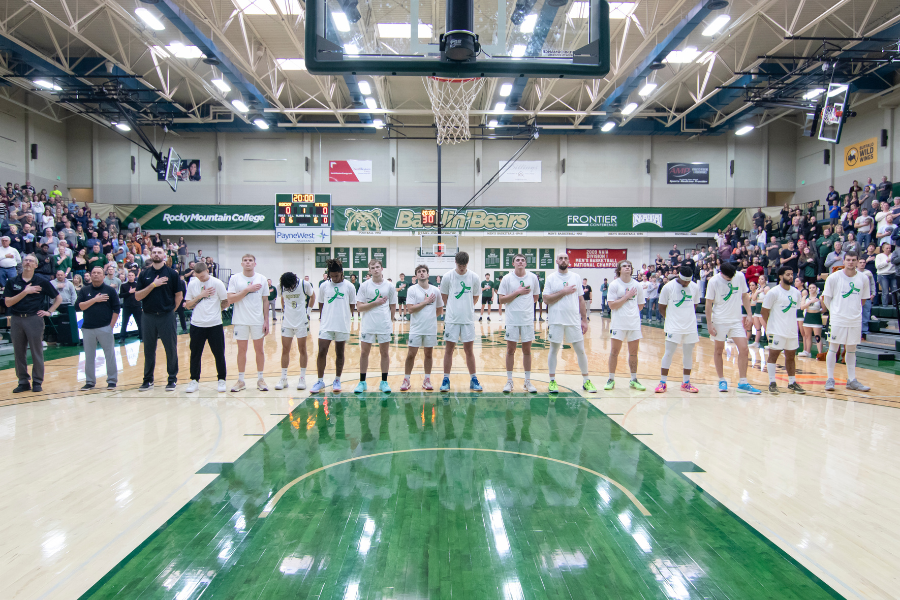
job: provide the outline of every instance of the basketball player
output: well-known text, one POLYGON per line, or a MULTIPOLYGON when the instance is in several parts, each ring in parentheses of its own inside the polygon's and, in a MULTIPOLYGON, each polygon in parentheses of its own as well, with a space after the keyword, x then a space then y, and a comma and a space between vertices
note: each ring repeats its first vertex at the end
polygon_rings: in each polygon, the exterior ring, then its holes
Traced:
POLYGON ((255 272, 256 261, 254 255, 246 254, 242 258, 242 273, 231 276, 228 286, 228 302, 235 305, 232 319, 234 336, 238 346, 237 362, 238 370, 238 380, 231 389, 232 392, 238 392, 246 388, 244 375, 247 359, 248 341, 252 339, 256 357, 257 373, 257 390, 262 391, 269 391, 263 376, 265 360, 263 344, 265 335, 269 334, 269 322, 267 318, 269 307, 267 277, 255 272))
POLYGON ((747 376, 749 353, 746 330, 751 326, 751 314, 749 290, 743 273, 737 271, 732 263, 723 262, 720 268, 720 272, 709 280, 706 293, 705 313, 707 317, 707 325, 711 338, 715 340, 714 362, 719 382, 719 392, 728 392, 727 382, 724 376, 723 352, 726 338, 731 338, 738 349, 738 360, 739 380, 738 391, 753 394, 761 394, 759 390, 749 384, 747 376), (741 311, 742 305, 746 314, 742 317, 741 311))
POLYGON ((383 278, 383 267, 381 261, 374 259, 368 263, 370 277, 360 285, 357 300, 357 309, 361 315, 360 338, 360 380, 353 393, 364 393, 367 389, 366 378, 370 351, 372 344, 378 344, 380 353, 381 379, 379 390, 384 393, 392 393, 387 380, 389 367, 389 349, 392 333, 392 324, 398 301, 398 294, 393 284, 383 278))
POLYGON ((788 390, 798 394, 805 394, 805 390, 796 382, 796 366, 795 359, 796 351, 799 346, 795 307, 799 306, 800 293, 792 284, 794 280, 793 270, 786 265, 782 265, 777 271, 778 285, 771 288, 765 295, 762 303, 761 314, 769 338, 767 368, 769 380, 769 394, 780 394, 776 384, 776 363, 779 355, 783 350, 785 354, 785 364, 789 379, 788 390))
POLYGON ((699 341, 695 306, 700 303, 700 292, 698 284, 692 281, 693 272, 690 267, 683 266, 679 269, 677 277, 664 285, 659 297, 659 310, 664 320, 665 342, 665 350, 661 363, 661 377, 659 385, 655 389, 655 393, 664 393, 667 388, 667 376, 672 363, 675 351, 678 345, 682 345, 683 361, 683 375, 682 392, 698 393, 698 389, 690 383, 694 345, 699 341))
POLYGON ((548 353, 549 393, 558 393, 559 389, 555 378, 558 355, 561 346, 565 340, 571 345, 576 355, 583 379, 583 389, 590 393, 597 393, 597 389, 589 379, 587 359, 584 348, 584 334, 587 329, 586 311, 580 277, 575 273, 568 271, 569 259, 567 253, 562 253, 556 257, 557 270, 546 278, 542 297, 548 308, 548 338, 550 342, 550 352, 548 353))
POLYGON ((488 311, 487 321, 490 322, 490 318, 491 306, 493 302, 493 296, 495 292, 494 282, 491 281, 491 277, 489 273, 485 273, 485 278, 481 283, 481 307, 479 319, 479 323, 483 319, 485 307, 488 311))
POLYGON ((521 344, 525 377, 524 388, 526 392, 536 393, 537 389, 531 382, 531 347, 535 337, 534 322, 534 305, 541 288, 536 275, 525 270, 526 260, 524 254, 519 253, 514 256, 514 271, 503 277, 498 288, 498 305, 507 305, 506 331, 505 339, 507 343, 506 358, 507 382, 502 392, 507 393, 513 392, 513 370, 517 344, 521 344))
POLYGON ((405 279, 405 275, 400 272, 396 286, 397 311, 400 322, 404 320, 408 313, 406 307, 407 303, 408 285, 405 279))
POLYGON ((410 287, 407 293, 407 309, 410 315, 410 326, 407 357, 405 363, 404 379, 401 385, 401 391, 407 391, 411 388, 410 377, 419 346, 423 348, 425 377, 421 389, 428 391, 433 391, 433 386, 430 378, 432 367, 433 348, 437 345, 437 321, 443 311, 443 300, 439 288, 430 285, 428 281, 429 275, 429 267, 423 264, 416 267, 415 272, 417 284, 410 287))
POLYGON ((288 389, 288 368, 292 343, 295 337, 297 341, 301 373, 296 386, 298 390, 306 389, 305 376, 308 362, 307 341, 309 330, 309 311, 314 305, 316 296, 312 285, 307 279, 301 280, 292 272, 286 272, 281 276, 279 281, 282 309, 282 317, 281 332, 282 338, 281 377, 275 386, 276 390, 288 389))
POLYGON ((440 288, 443 303, 446 308, 444 335, 445 350, 443 361, 444 374, 440 390, 442 392, 450 392, 450 383, 449 376, 452 369, 453 354, 457 343, 463 344, 468 371, 471 377, 470 386, 471 391, 482 391, 483 389, 477 378, 475 360, 473 348, 475 335, 474 324, 474 305, 479 299, 474 291, 481 283, 474 272, 467 270, 469 255, 465 252, 458 252, 455 256, 456 269, 446 272, 442 278, 440 288))
POLYGON ((822 301, 830 316, 830 334, 828 351, 826 356, 827 372, 826 391, 835 391, 834 374, 837 350, 841 344, 845 345, 845 362, 847 369, 847 389, 866 392, 871 389, 856 380, 856 347, 861 341, 862 306, 870 296, 869 281, 866 276, 858 272, 858 254, 853 251, 847 251, 844 258, 844 269, 833 273, 826 280, 822 301))
POLYGON ((190 381, 186 389, 187 393, 198 392, 202 363, 202 355, 207 342, 215 360, 218 382, 216 391, 223 393, 227 391, 226 374, 225 341, 222 317, 222 312, 228 305, 228 294, 223 282, 216 278, 210 276, 206 263, 198 260, 193 267, 194 276, 190 278, 185 298, 185 308, 192 311, 190 322, 190 381))
POLYGON ((628 261, 620 261, 615 271, 616 277, 609 287, 608 298, 611 314, 610 320, 611 348, 608 361, 609 378, 603 390, 613 390, 615 383, 614 375, 617 365, 618 355, 624 342, 628 344, 630 378, 629 387, 643 392, 647 389, 637 379, 638 354, 641 336, 641 313, 645 302, 643 285, 632 279, 633 265, 628 261))
POLYGON ((320 327, 318 338, 317 371, 318 379, 311 389, 311 393, 319 393, 325 388, 324 374, 329 346, 334 340, 336 357, 335 361, 336 375, 331 389, 337 393, 341 391, 340 379, 344 363, 344 349, 350 333, 350 322, 354 313, 356 302, 356 292, 354 286, 348 281, 344 281, 342 265, 340 259, 328 259, 327 266, 329 278, 321 283, 317 296, 320 315, 320 327))

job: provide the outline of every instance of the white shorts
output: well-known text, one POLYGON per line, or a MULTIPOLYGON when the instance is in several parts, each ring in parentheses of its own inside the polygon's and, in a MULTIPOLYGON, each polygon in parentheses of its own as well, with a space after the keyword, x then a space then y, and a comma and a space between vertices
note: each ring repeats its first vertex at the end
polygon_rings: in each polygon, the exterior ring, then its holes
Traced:
POLYGON ((327 340, 339 342, 345 342, 349 340, 350 334, 345 332, 340 332, 324 331, 324 330, 319 332, 318 339, 323 340, 327 340))
POLYGON ((715 341, 722 342, 726 341, 726 336, 729 338, 746 338, 747 335, 742 323, 738 322, 739 323, 727 324, 723 324, 715 325, 717 332, 717 336, 711 336, 715 341))
POLYGON ((243 341, 250 340, 248 339, 257 340, 263 338, 263 326, 261 325, 234 325, 234 335, 235 339, 243 341))
POLYGON ((408 346, 411 347, 417 347, 432 348, 437 346, 437 335, 431 335, 413 334, 409 335, 408 346))
POLYGON ((858 325, 845 327, 832 325, 829 338, 830 344, 842 344, 852 346, 857 345, 861 343, 861 324, 858 325))
POLYGON ((282 337, 289 338, 306 338, 309 332, 309 327, 308 323, 295 328, 282 326, 281 329, 281 333, 282 337))
POLYGON ((511 342, 526 343, 534 341, 535 335, 534 324, 521 326, 506 325, 505 340, 511 342))
POLYGON ((665 333, 665 342, 672 342, 676 344, 695 344, 699 342, 699 336, 697 332, 690 333, 665 333))
POLYGON ((360 341, 365 343, 374 344, 388 343, 391 341, 392 333, 361 333, 360 336, 360 341))
POLYGON ((550 324, 548 330, 548 340, 552 343, 560 343, 567 342, 571 344, 583 341, 584 337, 580 325, 572 326, 568 325, 550 324))
POLYGON ((768 348, 771 350, 781 350, 792 351, 798 349, 799 343, 797 336, 789 337, 769 334, 768 336, 768 348))
POLYGON ((641 329, 611 329, 610 331, 611 339, 624 341, 625 342, 636 341, 642 339, 641 329))
POLYGON ((474 324, 459 324, 445 323, 443 337, 445 342, 458 343, 472 342, 475 338, 475 333, 474 324))

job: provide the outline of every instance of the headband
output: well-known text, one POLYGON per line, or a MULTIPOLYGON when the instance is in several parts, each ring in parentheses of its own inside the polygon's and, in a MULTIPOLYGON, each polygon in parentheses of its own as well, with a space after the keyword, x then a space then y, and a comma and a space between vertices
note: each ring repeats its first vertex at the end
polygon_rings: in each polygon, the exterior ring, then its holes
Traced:
POLYGON ((678 276, 679 280, 683 282, 690 282, 692 279, 692 277, 686 277, 679 273, 678 276))

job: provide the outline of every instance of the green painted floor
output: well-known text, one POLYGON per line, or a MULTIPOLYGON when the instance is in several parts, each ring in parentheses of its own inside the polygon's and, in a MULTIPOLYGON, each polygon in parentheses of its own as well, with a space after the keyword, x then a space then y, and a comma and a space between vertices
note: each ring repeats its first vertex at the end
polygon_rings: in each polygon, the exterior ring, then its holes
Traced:
POLYGON ((396 394, 389 396, 329 396, 306 400, 232 464, 211 464, 200 471, 220 474, 201 492, 82 598, 289 598, 312 599, 450 598, 793 599, 811 600, 839 596, 674 469, 691 471, 691 464, 672 463, 671 467, 634 437, 576 394, 562 394, 554 401, 546 395, 396 394), (277 494, 291 482, 317 469, 282 495, 277 494), (584 469, 606 476, 635 495, 632 499, 612 482, 584 469))

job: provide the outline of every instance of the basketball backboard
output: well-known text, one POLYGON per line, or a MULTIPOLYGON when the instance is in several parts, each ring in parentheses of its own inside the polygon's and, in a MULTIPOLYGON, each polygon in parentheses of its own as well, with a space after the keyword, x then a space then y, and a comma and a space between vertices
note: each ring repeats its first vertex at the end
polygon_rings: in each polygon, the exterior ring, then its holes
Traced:
POLYGON ((835 143, 839 142, 843 124, 846 118, 846 105, 849 89, 849 84, 830 83, 819 119, 819 131, 818 136, 819 140, 835 143))
POLYGON ((609 72, 609 18, 628 18, 637 2, 607 2, 602 0, 433 0, 308 0, 306 20, 306 66, 312 74, 357 74, 456 77, 520 77, 600 78, 609 72), (455 40, 451 40, 454 32, 472 31, 478 39, 474 58, 453 60, 455 40), (448 12, 450 21, 449 36, 442 50, 442 36, 448 33, 448 12))

